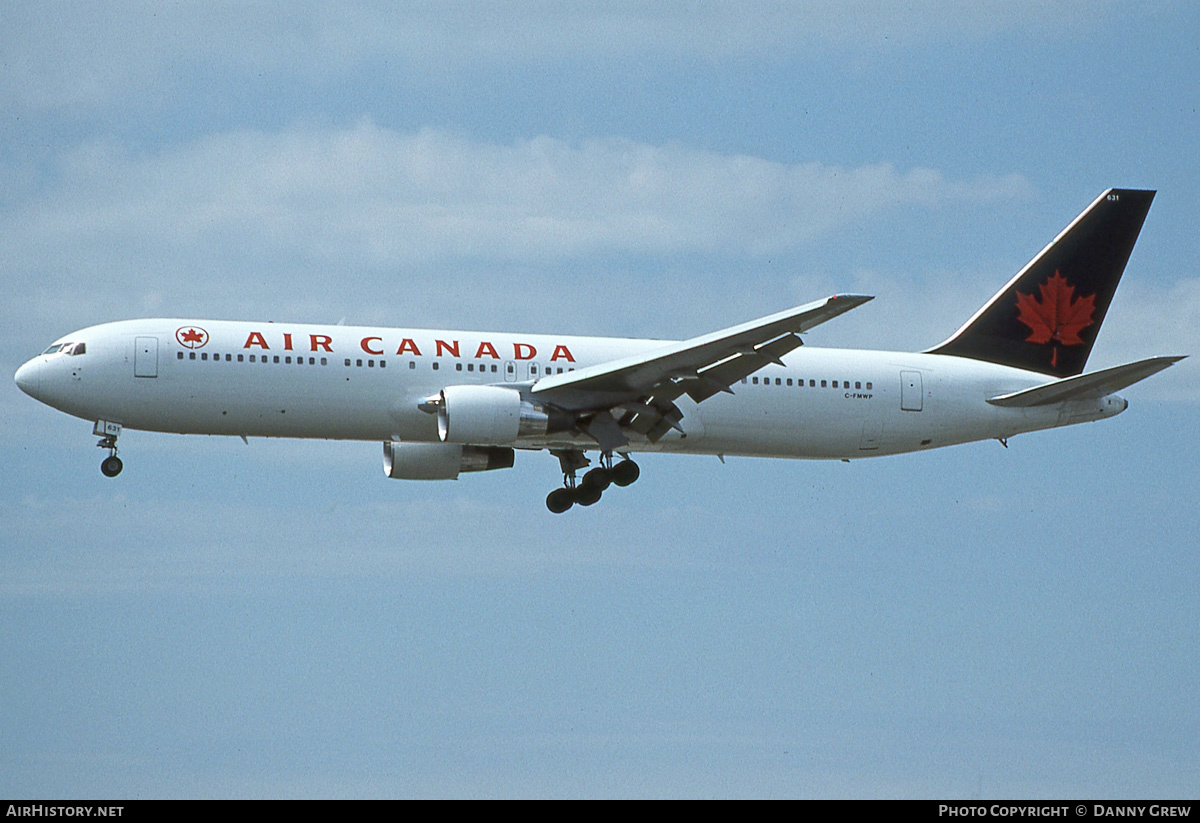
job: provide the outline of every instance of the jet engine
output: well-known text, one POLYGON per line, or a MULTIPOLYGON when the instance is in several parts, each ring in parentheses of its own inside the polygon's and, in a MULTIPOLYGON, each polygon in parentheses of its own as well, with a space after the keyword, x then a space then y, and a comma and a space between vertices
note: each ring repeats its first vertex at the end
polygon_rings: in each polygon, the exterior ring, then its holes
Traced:
POLYGON ((519 437, 536 436, 568 429, 572 421, 569 415, 554 407, 544 406, 522 399, 520 392, 506 387, 479 385, 459 385, 444 388, 434 402, 437 408, 439 438, 446 443, 503 445, 514 443, 519 437))
POLYGON ((428 443, 412 442, 402 443, 385 441, 383 445, 384 453, 383 465, 385 474, 390 478, 416 480, 456 480, 460 472, 472 472, 511 468, 514 464, 514 452, 513 448, 465 446, 451 443, 428 443))

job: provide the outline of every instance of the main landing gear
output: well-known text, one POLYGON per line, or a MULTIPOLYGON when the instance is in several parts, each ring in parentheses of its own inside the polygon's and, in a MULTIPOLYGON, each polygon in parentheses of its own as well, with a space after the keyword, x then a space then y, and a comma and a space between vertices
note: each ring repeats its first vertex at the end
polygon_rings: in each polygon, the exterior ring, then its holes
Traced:
POLYGON ((589 462, 581 451, 551 452, 559 458, 563 473, 564 487, 553 491, 546 498, 547 508, 554 513, 563 513, 575 505, 590 506, 599 501, 603 493, 610 485, 627 486, 636 481, 640 475, 640 467, 626 456, 614 466, 612 452, 603 452, 600 457, 600 465, 586 473, 580 482, 576 481, 576 470, 586 467, 589 462))
POLYGON ((109 456, 104 459, 101 464, 101 472, 107 477, 115 477, 122 471, 123 463, 117 455, 117 439, 121 430, 120 424, 103 421, 97 421, 94 426, 93 434, 102 436, 96 447, 104 448, 109 450, 109 456))

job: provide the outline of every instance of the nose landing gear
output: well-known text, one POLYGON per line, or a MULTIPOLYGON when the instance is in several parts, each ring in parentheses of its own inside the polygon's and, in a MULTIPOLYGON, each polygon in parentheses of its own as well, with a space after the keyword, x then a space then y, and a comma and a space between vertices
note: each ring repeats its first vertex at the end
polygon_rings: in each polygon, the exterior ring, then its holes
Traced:
POLYGON ((581 481, 576 482, 576 471, 588 465, 588 461, 581 451, 558 451, 552 453, 559 458, 563 473, 564 487, 550 492, 546 499, 547 508, 553 513, 558 514, 569 510, 573 505, 590 506, 599 501, 604 491, 612 485, 627 486, 636 481, 640 474, 640 467, 626 456, 614 466, 612 452, 601 452, 600 465, 586 473, 581 481))
POLYGON ((109 449, 109 456, 104 459, 101 464, 101 472, 107 477, 115 477, 122 471, 123 463, 117 455, 117 439, 121 430, 120 424, 103 421, 97 421, 94 426, 93 433, 102 437, 96 447, 109 449))

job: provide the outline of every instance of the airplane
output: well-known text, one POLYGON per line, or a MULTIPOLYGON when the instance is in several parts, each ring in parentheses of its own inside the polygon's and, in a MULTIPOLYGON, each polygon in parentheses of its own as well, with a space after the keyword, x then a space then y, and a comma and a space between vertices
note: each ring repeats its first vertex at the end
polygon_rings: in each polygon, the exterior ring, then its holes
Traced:
POLYGON ((611 485, 628 486, 641 475, 634 452, 845 460, 911 452, 994 438, 1004 444, 1016 434, 1113 417, 1129 405, 1117 392, 1176 363, 1183 356, 1159 356, 1085 374, 1083 369, 1156 192, 1113 188, 1102 194, 947 340, 921 353, 803 347, 800 335, 874 298, 866 295, 839 294, 684 341, 167 318, 112 322, 72 332, 20 367, 14 379, 24 392, 47 405, 89 421, 108 455, 100 464, 103 475, 114 478, 123 470, 116 443, 123 429, 193 434, 382 441, 384 473, 391 479, 437 480, 514 466, 515 450, 547 451, 559 460, 564 485, 548 493, 546 506, 554 514, 596 503, 611 485), (597 465, 577 480, 577 472, 592 464, 586 452, 598 452, 597 465))

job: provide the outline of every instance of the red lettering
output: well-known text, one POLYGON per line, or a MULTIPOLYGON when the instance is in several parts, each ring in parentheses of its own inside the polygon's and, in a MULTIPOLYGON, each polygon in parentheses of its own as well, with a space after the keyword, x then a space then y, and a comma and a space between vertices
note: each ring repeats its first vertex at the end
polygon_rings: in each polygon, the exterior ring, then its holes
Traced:
POLYGON ((481 342, 477 351, 474 356, 476 358, 482 358, 485 354, 495 359, 500 359, 498 353, 490 342, 481 342))
POLYGON ((251 332, 248 337, 246 342, 242 348, 247 349, 253 346, 257 346, 265 350, 270 348, 260 332, 251 332))
POLYGON ((315 335, 310 335, 310 351, 316 352, 319 348, 324 351, 332 353, 331 344, 331 337, 326 335, 315 335))
POLYGON ((518 343, 514 343, 514 355, 516 360, 529 360, 536 356, 536 348, 530 344, 518 343))
POLYGON ((413 340, 405 338, 401 343, 396 353, 398 355, 404 354, 406 352, 410 352, 417 356, 421 356, 421 353, 413 340))
POLYGON ((382 349, 377 350, 370 348, 368 344, 372 341, 377 341, 382 342, 380 337, 365 337, 360 341, 360 345, 363 351, 369 354, 376 355, 382 355, 383 353, 382 349))
POLYGON ((284 343, 284 350, 290 351, 293 349, 292 342, 292 335, 289 333, 283 333, 284 343))
POLYGON ((575 359, 565 345, 557 345, 550 359, 552 361, 562 358, 564 358, 569 362, 575 362, 575 359))
POLYGON ((443 350, 448 351, 453 357, 459 357, 459 341, 455 340, 450 343, 440 340, 435 340, 435 345, 436 349, 435 356, 442 356, 443 350))

